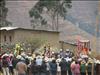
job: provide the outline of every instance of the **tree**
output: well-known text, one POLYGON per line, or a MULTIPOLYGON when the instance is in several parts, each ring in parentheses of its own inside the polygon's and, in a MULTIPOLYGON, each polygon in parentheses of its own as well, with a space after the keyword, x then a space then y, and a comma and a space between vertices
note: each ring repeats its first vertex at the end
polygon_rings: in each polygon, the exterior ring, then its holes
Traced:
POLYGON ((27 39, 26 41, 26 45, 31 48, 32 52, 32 53, 36 50, 40 48, 45 42, 45 40, 40 38, 35 38, 31 39, 27 39))
POLYGON ((39 24, 39 21, 41 25, 47 25, 48 21, 42 16, 44 15, 42 15, 45 10, 44 9, 48 10, 46 12, 47 14, 49 14, 47 15, 51 17, 52 21, 52 26, 55 26, 57 31, 59 26, 58 24, 59 20, 59 16, 63 18, 64 19, 67 13, 67 11, 70 7, 71 9, 71 0, 39 0, 35 5, 29 12, 31 18, 33 18, 32 21, 34 26, 35 22, 38 23, 36 22, 37 20, 39 24))
POLYGON ((9 9, 5 7, 6 3, 5 5, 5 0, 0 0, 0 27, 8 26, 11 25, 11 22, 7 21, 6 18, 8 10, 9 9))

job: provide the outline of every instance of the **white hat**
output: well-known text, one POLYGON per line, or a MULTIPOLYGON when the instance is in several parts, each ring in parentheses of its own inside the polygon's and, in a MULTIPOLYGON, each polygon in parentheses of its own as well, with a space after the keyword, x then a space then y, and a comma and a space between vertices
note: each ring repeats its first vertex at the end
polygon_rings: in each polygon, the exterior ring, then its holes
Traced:
POLYGON ((24 52, 20 54, 23 56, 26 56, 25 52, 24 52))
POLYGON ((9 54, 9 56, 15 56, 13 54, 9 54))
POLYGON ((66 49, 66 51, 69 51, 69 49, 66 49))
POLYGON ((19 55, 15 58, 20 59, 23 57, 20 55, 19 55))
POLYGON ((6 53, 4 54, 3 54, 1 58, 3 58, 5 56, 10 56, 6 53))
POLYGON ((35 58, 40 59, 43 57, 39 55, 35 58))
POLYGON ((99 64, 100 64, 100 60, 97 60, 96 63, 99 64))
POLYGON ((86 55, 81 55, 81 58, 88 58, 88 56, 86 55))
POLYGON ((78 61, 82 61, 81 57, 80 59, 79 57, 78 61))
POLYGON ((56 61, 57 63, 61 62, 61 59, 57 59, 56 61))
POLYGON ((60 49, 60 51, 63 51, 63 49, 60 49))
POLYGON ((44 62, 46 62, 50 61, 49 60, 48 56, 47 58, 46 56, 44 60, 46 61, 44 62))
POLYGON ((33 60, 33 58, 32 57, 28 57, 29 60, 33 60))

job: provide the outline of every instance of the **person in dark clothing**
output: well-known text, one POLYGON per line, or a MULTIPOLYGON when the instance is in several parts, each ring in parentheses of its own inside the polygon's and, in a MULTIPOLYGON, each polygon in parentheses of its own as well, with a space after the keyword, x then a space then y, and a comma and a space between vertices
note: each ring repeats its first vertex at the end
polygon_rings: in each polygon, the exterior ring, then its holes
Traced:
POLYGON ((9 66, 9 70, 12 75, 14 75, 13 66, 12 62, 13 60, 13 56, 10 57, 9 66))
POLYGON ((28 58, 25 58, 25 62, 27 66, 28 65, 30 61, 29 60, 28 58))
POLYGON ((72 75, 71 68, 70 69, 71 62, 69 61, 68 60, 67 65, 68 75, 72 75))
POLYGON ((43 61, 41 66, 40 73, 41 71, 41 75, 46 75, 47 69, 46 71, 47 66, 45 62, 46 61, 43 61))
POLYGON ((88 75, 91 75, 92 71, 92 63, 88 63, 87 69, 88 75))
MULTIPOLYGON (((93 71, 94 75, 97 75, 96 70, 96 63, 94 63, 94 69, 93 67, 94 73, 93 71)), ((100 73, 99 72, 99 74, 100 74, 100 73)))
POLYGON ((59 65, 61 68, 61 75, 67 75, 67 63, 65 59, 63 58, 60 63, 59 65))
POLYGON ((2 60, 2 63, 3 75, 10 75, 9 72, 9 67, 8 69, 9 65, 7 59, 7 57, 5 55, 2 60))
POLYGON ((15 75, 17 74, 16 70, 16 66, 19 60, 14 56, 13 60, 12 61, 13 68, 14 74, 15 75))
POLYGON ((30 67, 30 68, 32 75, 37 75, 38 73, 38 68, 35 61, 33 61, 30 67))
POLYGON ((57 67, 56 60, 52 60, 52 62, 50 62, 50 69, 51 75, 57 75, 57 67))
POLYGON ((50 75, 50 65, 48 61, 46 61, 46 68, 47 66, 46 71, 46 75, 50 75))
POLYGON ((0 53, 0 72, 2 72, 2 67, 1 63, 2 57, 1 59, 2 55, 0 53))
MULTIPOLYGON (((28 58, 25 58, 25 61, 26 65, 29 65, 29 61, 30 62, 28 58)), ((29 66, 27 66, 27 75, 29 74, 29 70, 30 70, 29 66)))
POLYGON ((86 67, 85 62, 82 62, 80 66, 80 69, 81 75, 86 75, 86 67))
POLYGON ((100 75, 100 64, 98 62, 96 65, 96 75, 100 75))
POLYGON ((2 72, 2 68, 1 61, 0 59, 0 72, 2 72))

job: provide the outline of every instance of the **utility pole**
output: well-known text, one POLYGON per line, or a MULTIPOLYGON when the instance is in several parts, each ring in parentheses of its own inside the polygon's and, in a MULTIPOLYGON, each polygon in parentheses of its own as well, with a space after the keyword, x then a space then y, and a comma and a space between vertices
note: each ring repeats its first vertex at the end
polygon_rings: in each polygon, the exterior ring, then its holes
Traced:
MULTIPOLYGON (((98 48, 97 50, 98 40, 99 42, 98 38, 99 28, 100 14, 100 0, 98 1, 98 5, 96 17, 96 21, 95 26, 96 26, 95 31, 95 37, 94 42, 95 46, 94 44, 95 48, 94 46, 95 50, 93 51, 97 52, 98 48)), ((92 65, 92 75, 94 75, 94 62, 92 65)))
POLYGON ((95 44, 96 49, 95 47, 96 50, 94 51, 97 51, 97 45, 98 39, 99 27, 100 15, 100 0, 98 2, 98 7, 96 17, 96 26, 95 33, 95 37, 96 41, 95 39, 96 45, 95 44))

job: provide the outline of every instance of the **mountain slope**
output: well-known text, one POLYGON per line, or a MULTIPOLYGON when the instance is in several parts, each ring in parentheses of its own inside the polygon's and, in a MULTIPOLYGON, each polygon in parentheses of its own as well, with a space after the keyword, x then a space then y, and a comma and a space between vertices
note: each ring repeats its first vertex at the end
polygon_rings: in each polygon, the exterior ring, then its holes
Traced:
MULTIPOLYGON (((91 46, 92 48, 94 44, 95 32, 96 28, 95 23, 96 18, 97 6, 97 2, 95 1, 73 1, 72 4, 72 9, 70 9, 67 16, 66 15, 66 19, 65 21, 59 20, 60 25, 60 29, 61 33, 60 36, 60 40, 66 41, 72 43, 72 42, 75 43, 77 39, 77 37, 80 37, 82 39, 89 39, 91 42, 91 46)), ((29 13, 28 13, 30 9, 34 6, 37 1, 7 1, 6 8, 7 6, 9 10, 8 13, 7 19, 12 22, 13 26, 28 28, 32 28, 30 21, 32 19, 29 17, 29 13)), ((98 49, 100 49, 99 44, 100 46, 100 29, 98 35, 99 35, 98 40, 98 49)), ((46 29, 51 29, 49 28, 43 28, 46 29)), ((100 28, 100 24, 99 22, 99 26, 100 28)))

